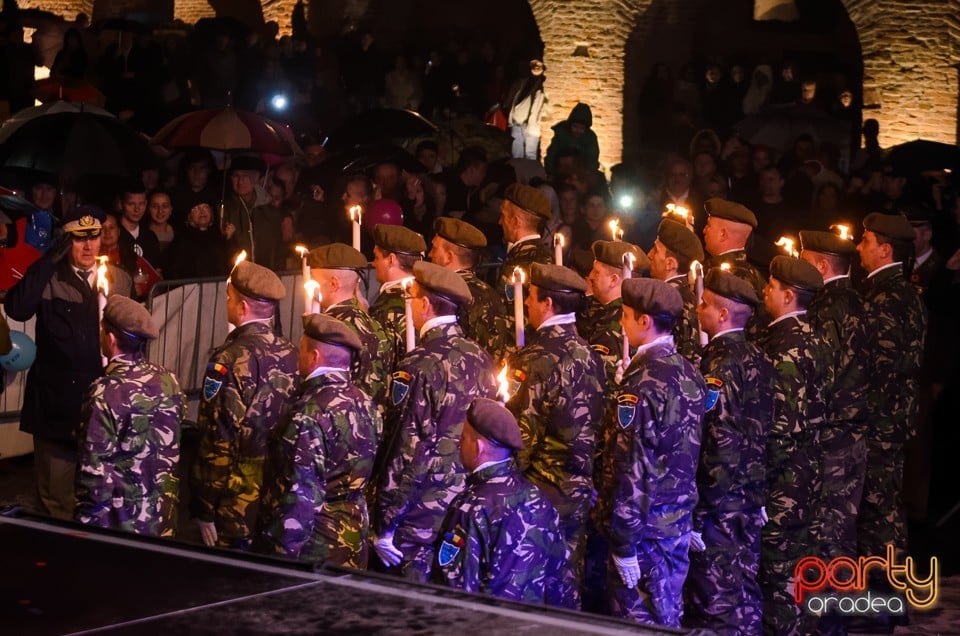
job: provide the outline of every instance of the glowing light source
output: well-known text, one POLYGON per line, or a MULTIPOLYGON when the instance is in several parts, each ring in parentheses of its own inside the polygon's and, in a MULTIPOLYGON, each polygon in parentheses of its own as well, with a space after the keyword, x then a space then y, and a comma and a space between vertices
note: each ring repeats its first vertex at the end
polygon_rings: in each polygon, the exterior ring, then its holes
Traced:
POLYGON ((795 240, 794 240, 784 236, 781 236, 774 245, 781 247, 786 254, 795 257, 799 257, 799 252, 794 249, 795 240))

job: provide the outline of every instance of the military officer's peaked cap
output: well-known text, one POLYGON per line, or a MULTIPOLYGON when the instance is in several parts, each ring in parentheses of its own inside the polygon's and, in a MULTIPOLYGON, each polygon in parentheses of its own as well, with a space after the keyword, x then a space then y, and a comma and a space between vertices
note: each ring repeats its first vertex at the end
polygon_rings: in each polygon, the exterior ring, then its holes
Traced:
POLYGON ((284 298, 286 294, 286 289, 280 279, 273 271, 249 261, 242 261, 234 267, 229 280, 235 289, 243 295, 254 300, 269 301, 275 301, 284 298))
POLYGON ((758 224, 757 218, 753 212, 741 204, 723 199, 719 198, 709 198, 704 204, 704 208, 708 215, 748 225, 755 229, 758 224))
POLYGON ((140 339, 151 340, 159 337, 159 330, 154 322, 150 313, 144 306, 132 299, 119 295, 113 295, 108 300, 105 307, 103 316, 105 321, 123 333, 140 339))
POLYGON ((683 312, 683 299, 678 290, 668 283, 659 280, 646 278, 632 278, 622 282, 622 302, 639 313, 655 316, 668 316, 674 319, 683 312))
POLYGON ((311 250, 307 256, 307 263, 311 268, 324 269, 344 269, 361 270, 367 268, 368 262, 365 256, 359 251, 348 245, 341 243, 332 243, 311 250))
POLYGON ((754 289, 748 282, 731 272, 716 268, 712 268, 707 273, 704 280, 704 288, 709 290, 725 298, 754 307, 760 304, 760 300, 754 289))
POLYGON ((521 450, 523 445, 520 429, 513 414, 500 403, 487 398, 478 398, 473 401, 468 410, 467 421, 482 436, 503 447, 515 450, 521 450))
POLYGON ((102 222, 105 218, 105 213, 99 207, 91 205, 84 205, 69 211, 65 216, 63 220, 63 231, 77 237, 95 237, 100 234, 102 227, 102 222))
POLYGON ((887 214, 875 212, 870 214, 864 219, 863 224, 864 228, 877 234, 881 234, 891 239, 897 240, 910 241, 914 240, 914 234, 913 227, 908 219, 904 216, 897 214, 887 214))
POLYGON ((343 346, 358 351, 363 347, 358 335, 343 322, 326 314, 309 314, 303 316, 304 334, 316 341, 343 346))
POLYGON ((475 250, 481 249, 487 247, 487 240, 485 236, 479 229, 468 223, 452 217, 439 217, 434 224, 435 233, 442 238, 458 246, 475 250))
POLYGON ((532 263, 530 283, 544 289, 558 292, 585 293, 588 287, 586 281, 573 270, 567 267, 549 264, 532 263))
POLYGON ((423 287, 430 292, 440 296, 458 305, 468 304, 472 299, 472 293, 462 277, 456 272, 428 262, 421 261, 414 264, 413 272, 415 280, 423 287))
POLYGON ((422 255, 426 250, 426 243, 422 235, 408 228, 399 225, 377 224, 374 228, 373 233, 374 243, 385 252, 418 255, 422 255))
POLYGON ((784 255, 778 255, 771 260, 769 271, 771 277, 775 278, 783 283, 796 288, 809 291, 817 291, 824 286, 822 275, 816 267, 804 260, 795 257, 784 255))

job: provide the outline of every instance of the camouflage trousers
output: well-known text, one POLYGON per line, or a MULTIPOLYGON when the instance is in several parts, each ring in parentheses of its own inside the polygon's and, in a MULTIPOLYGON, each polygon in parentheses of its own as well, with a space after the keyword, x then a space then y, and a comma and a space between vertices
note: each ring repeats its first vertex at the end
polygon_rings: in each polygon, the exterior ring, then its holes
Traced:
POLYGON ((218 535, 218 547, 242 550, 250 550, 259 510, 260 493, 263 477, 263 459, 238 462, 236 473, 230 475, 226 491, 220 501, 217 509, 215 522, 218 535))
POLYGON ((607 566, 609 558, 609 543, 606 537, 596 526, 591 518, 586 524, 584 544, 584 560, 583 581, 581 591, 581 606, 583 611, 606 615, 610 614, 607 590, 607 566))
POLYGON ((820 555, 820 547, 812 536, 810 527, 784 529, 769 521, 763 528, 759 577, 763 598, 763 634, 782 636, 807 636, 817 632, 819 622, 816 616, 808 613, 796 601, 794 595, 794 571, 797 561, 803 557, 820 555))
POLYGON ((684 627, 708 629, 722 635, 737 635, 752 636, 761 632, 762 614, 762 597, 758 577, 761 543, 762 518, 757 510, 751 513, 746 511, 716 512, 701 517, 702 536, 706 549, 701 552, 691 551, 689 572, 684 589, 685 602, 684 627))
POLYGON ((641 574, 637 586, 631 589, 626 588, 611 558, 608 563, 608 589, 611 611, 614 616, 644 623, 679 628, 682 615, 682 592, 689 565, 689 550, 690 532, 677 537, 643 541, 636 546, 637 558, 641 574))
POLYGON ((366 503, 362 497, 356 497, 354 501, 324 502, 323 511, 318 515, 313 531, 313 537, 306 543, 301 551, 300 560, 321 561, 327 564, 360 569, 366 569, 369 556, 369 522, 366 503))
POLYGON ((902 496, 904 457, 903 443, 879 441, 867 438, 867 461, 863 492, 857 524, 857 548, 860 556, 884 555, 888 544, 894 545, 899 555, 907 548, 907 535, 902 496))
POLYGON ((586 535, 585 528, 590 508, 590 492, 578 497, 570 497, 563 494, 559 488, 547 482, 537 479, 535 475, 527 474, 531 480, 551 502, 558 512, 561 532, 565 543, 567 557, 562 567, 563 598, 570 601, 569 609, 581 609, 581 591, 584 569, 584 554, 586 546, 586 535))
POLYGON ((828 559, 840 556, 857 556, 857 522, 864 486, 867 458, 866 440, 859 438, 841 446, 823 445, 821 505, 821 536, 823 556, 828 559))

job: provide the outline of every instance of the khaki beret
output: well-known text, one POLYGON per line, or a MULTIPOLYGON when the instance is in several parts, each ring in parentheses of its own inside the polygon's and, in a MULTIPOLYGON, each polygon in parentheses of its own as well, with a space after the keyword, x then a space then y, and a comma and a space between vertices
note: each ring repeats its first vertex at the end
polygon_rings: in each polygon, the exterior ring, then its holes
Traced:
POLYGON ((487 245, 487 240, 485 236, 479 229, 468 223, 452 217, 439 217, 434 224, 434 228, 436 235, 458 246, 475 250, 484 249, 487 245))
POLYGON ((592 249, 595 260, 613 267, 622 268, 625 254, 630 253, 634 255, 633 271, 642 272, 649 270, 650 266, 649 257, 638 247, 630 243, 619 241, 598 240, 593 242, 592 249))
POLYGON ((549 200, 545 194, 536 188, 518 183, 515 183, 508 186, 505 191, 504 198, 529 213, 549 221, 552 217, 552 208, 549 200))
POLYGON ((760 304, 760 300, 751 284, 733 273, 719 268, 712 268, 707 273, 704 279, 704 288, 733 301, 755 307, 760 304))
POLYGON ((377 224, 372 232, 375 245, 388 252, 417 255, 422 255, 426 250, 425 238, 420 234, 403 226, 397 225, 377 224))
POLYGON ((154 322, 150 313, 144 306, 132 299, 119 295, 112 295, 108 300, 103 313, 104 320, 122 332, 140 339, 152 340, 159 337, 159 330, 154 322))
POLYGON ((691 261, 704 261, 704 250, 699 238, 686 225, 667 219, 660 223, 657 237, 666 248, 678 255, 691 261))
POLYGON ((467 413, 467 421, 481 436, 503 447, 515 450, 521 450, 523 446, 521 433, 515 417, 510 411, 498 402, 487 398, 477 398, 471 404, 467 413))
POLYGON ((631 278, 622 282, 622 302, 641 314, 656 315, 663 315, 675 318, 683 312, 683 299, 679 292, 674 286, 660 280, 645 278, 631 278))
POLYGON ((265 301, 275 301, 286 297, 286 289, 280 279, 273 271, 249 261, 242 261, 234 267, 228 280, 238 292, 251 299, 265 301))
POLYGON ((785 284, 800 289, 810 291, 817 291, 824 286, 822 275, 813 265, 801 259, 784 255, 778 255, 771 260, 769 271, 771 277, 776 279, 785 284))
POLYGON ((758 224, 757 218, 753 212, 741 204, 719 198, 710 198, 704 204, 704 208, 708 215, 748 225, 755 229, 758 224))
POLYGON ((472 293, 460 274, 429 262, 421 261, 414 264, 413 271, 415 279, 420 285, 432 293, 436 294, 458 305, 468 304, 472 299, 472 293))
POLYGON ((362 348, 362 344, 355 332, 343 322, 325 314, 309 314, 303 316, 303 326, 305 335, 317 341, 346 347, 358 351, 362 348))
POLYGON ((573 270, 567 267, 557 265, 535 263, 531 264, 530 283, 544 289, 560 292, 585 293, 588 287, 586 281, 573 270))
POLYGON ((808 250, 824 254, 833 254, 843 256, 852 256, 856 251, 856 245, 852 240, 842 238, 837 234, 830 232, 805 230, 798 233, 802 250, 808 250))
POLYGON ((881 234, 891 239, 897 240, 914 241, 914 233, 913 228, 907 218, 901 215, 887 214, 874 212, 870 214, 864 219, 863 224, 865 229, 877 234, 881 234))
POLYGON ((332 243, 311 250, 307 256, 307 263, 311 268, 322 269, 342 269, 361 270, 367 268, 368 262, 365 256, 359 251, 348 245, 341 243, 332 243))

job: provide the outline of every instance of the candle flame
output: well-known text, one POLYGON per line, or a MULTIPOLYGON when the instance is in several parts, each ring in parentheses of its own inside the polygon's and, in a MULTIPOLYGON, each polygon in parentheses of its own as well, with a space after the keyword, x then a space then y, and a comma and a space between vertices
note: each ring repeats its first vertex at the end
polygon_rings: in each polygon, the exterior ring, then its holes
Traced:
POLYGON ((608 222, 608 226, 611 232, 612 240, 615 241, 620 240, 623 236, 623 231, 620 226, 620 222, 619 219, 613 219, 608 222))
POLYGON ((562 249, 565 245, 565 241, 563 233, 555 233, 554 238, 554 245, 559 245, 562 249))
POLYGON ((401 286, 405 293, 409 294, 412 288, 412 284, 416 281, 414 277, 406 277, 401 280, 401 286))
POLYGON ((510 398, 508 375, 508 365, 504 362, 504 366, 496 377, 498 388, 497 394, 500 398, 501 402, 506 403, 510 398))
POLYGON ((234 263, 234 268, 247 259, 247 254, 245 250, 241 250, 241 251, 236 257, 234 263))
POLYGON ((726 262, 720 264, 720 269, 723 271, 730 271, 731 269, 731 264, 726 262))
POLYGON ((799 257, 799 251, 794 250, 794 246, 795 242, 794 240, 784 236, 781 236, 774 245, 781 247, 786 254, 795 257, 799 257))
POLYGON ((677 206, 674 203, 670 202, 672 203, 667 203, 665 207, 667 212, 669 213, 673 213, 677 206))
POLYGON ((303 285, 305 294, 311 302, 315 300, 319 302, 323 299, 320 290, 320 286, 318 282, 312 279, 307 281, 303 285))
POLYGON ((97 289, 107 298, 109 291, 109 283, 107 279, 107 266, 108 258, 105 256, 99 256, 98 260, 100 264, 97 268, 97 289))
POLYGON ((512 283, 515 284, 519 282, 521 285, 525 283, 526 278, 525 273, 520 267, 515 267, 512 274, 512 283))
POLYGON ((838 234, 841 239, 848 240, 853 240, 853 235, 851 229, 848 225, 842 224, 835 224, 831 226, 831 229, 836 229, 838 234))
POLYGON ((349 208, 349 214, 351 222, 357 223, 361 223, 362 211, 362 206, 358 205, 354 205, 349 208))
POLYGON ((306 258, 307 254, 309 250, 306 246, 302 245, 296 245, 294 249, 298 254, 302 258, 306 258))

